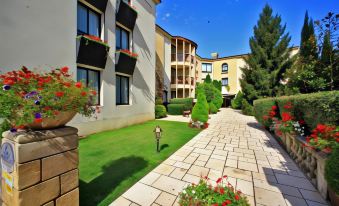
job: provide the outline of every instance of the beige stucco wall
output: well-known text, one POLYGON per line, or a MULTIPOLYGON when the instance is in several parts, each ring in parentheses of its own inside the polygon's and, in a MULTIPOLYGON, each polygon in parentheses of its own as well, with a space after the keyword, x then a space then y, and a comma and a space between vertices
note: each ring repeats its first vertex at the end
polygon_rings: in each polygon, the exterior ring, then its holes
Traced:
MULTIPOLYGON (((25 1, 21 0, 5 1, 1 3, 0 10, 0 46, 0 68, 5 68, 5 71, 16 69, 23 64, 29 67, 47 68, 52 67, 69 66, 72 73, 76 74, 76 41, 75 41, 77 25, 76 19, 77 1, 73 0, 50 0, 48 1, 36 0, 25 1)), ((108 43, 111 48, 110 50, 105 69, 101 71, 101 111, 96 117, 88 118, 77 115, 70 123, 71 126, 77 126, 80 130, 80 135, 90 134, 106 130, 113 129, 148 120, 154 119, 155 79, 155 15, 156 5, 152 0, 134 1, 131 2, 138 12, 138 16, 133 33, 130 38, 133 49, 139 56, 133 76, 130 76, 130 105, 117 106, 115 96, 115 30, 116 0, 109 0, 107 6, 105 14, 102 17, 102 36, 108 43)))

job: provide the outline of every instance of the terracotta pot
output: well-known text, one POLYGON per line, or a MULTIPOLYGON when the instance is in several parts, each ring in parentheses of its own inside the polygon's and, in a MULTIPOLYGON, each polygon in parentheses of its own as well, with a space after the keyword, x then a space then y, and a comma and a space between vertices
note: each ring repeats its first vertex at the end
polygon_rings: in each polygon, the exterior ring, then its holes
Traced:
POLYGON ((25 126, 31 129, 37 130, 52 129, 64 126, 70 121, 74 118, 73 117, 78 113, 74 111, 67 111, 65 112, 61 112, 53 118, 43 118, 43 121, 40 123, 34 123, 28 124, 25 126))
POLYGON ((328 189, 330 201, 332 206, 339 206, 339 195, 334 192, 331 188, 328 189))

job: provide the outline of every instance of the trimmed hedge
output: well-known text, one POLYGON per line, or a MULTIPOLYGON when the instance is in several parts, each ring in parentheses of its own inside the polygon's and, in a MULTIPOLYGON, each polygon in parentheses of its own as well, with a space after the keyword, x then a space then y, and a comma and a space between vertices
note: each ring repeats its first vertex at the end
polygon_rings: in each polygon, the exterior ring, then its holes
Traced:
POLYGON ((173 115, 182 115, 185 107, 185 104, 169 104, 168 107, 168 114, 173 115))
POLYGON ((254 101, 254 115, 258 122, 265 126, 267 129, 270 125, 270 123, 266 121, 264 121, 263 116, 267 115, 269 112, 271 110, 272 106, 276 105, 276 101, 275 98, 266 98, 264 99, 259 99, 254 101))
POLYGON ((194 107, 192 111, 192 113, 191 117, 194 122, 199 121, 205 123, 208 121, 208 113, 209 107, 207 102, 206 97, 203 92, 198 94, 197 102, 194 107))
POLYGON ((284 106, 287 102, 291 102, 293 107, 291 111, 293 115, 299 119, 297 120, 304 120, 307 126, 312 129, 316 127, 317 124, 330 124, 339 125, 339 91, 331 91, 329 92, 322 92, 306 94, 302 94, 296 95, 273 98, 254 100, 254 106, 255 116, 260 123, 263 122, 263 115, 267 115, 268 112, 274 104, 277 104, 279 109, 280 113, 287 111, 284 106))
POLYGON ((254 115, 253 106, 248 103, 246 99, 243 99, 242 102, 242 106, 241 110, 242 108, 242 113, 245 115, 252 116, 254 115))
POLYGON ((184 104, 185 106, 185 110, 191 110, 193 107, 193 98, 175 98, 170 100, 170 104, 184 104))
POLYGON ((330 188, 337 194, 339 194, 339 163, 338 165, 339 159, 339 147, 335 147, 334 151, 326 162, 325 169, 325 177, 330 188))
POLYGON ((215 106, 213 102, 210 102, 209 105, 209 109, 210 113, 215 114, 218 112, 218 108, 215 106))
POLYGON ((155 118, 158 119, 164 117, 168 116, 167 115, 167 112, 165 106, 161 105, 155 105, 155 118))
POLYGON ((244 97, 243 98, 243 93, 240 91, 239 91, 234 99, 231 100, 231 107, 234 109, 241 109, 242 105, 242 101, 244 97))

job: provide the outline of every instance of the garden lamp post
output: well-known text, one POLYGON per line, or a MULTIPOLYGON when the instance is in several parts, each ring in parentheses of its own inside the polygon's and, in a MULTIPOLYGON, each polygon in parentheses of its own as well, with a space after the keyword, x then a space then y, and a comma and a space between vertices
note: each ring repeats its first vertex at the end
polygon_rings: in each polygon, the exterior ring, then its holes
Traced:
POLYGON ((157 147, 157 152, 160 152, 159 148, 159 144, 162 133, 162 130, 158 124, 153 131, 155 135, 157 147))

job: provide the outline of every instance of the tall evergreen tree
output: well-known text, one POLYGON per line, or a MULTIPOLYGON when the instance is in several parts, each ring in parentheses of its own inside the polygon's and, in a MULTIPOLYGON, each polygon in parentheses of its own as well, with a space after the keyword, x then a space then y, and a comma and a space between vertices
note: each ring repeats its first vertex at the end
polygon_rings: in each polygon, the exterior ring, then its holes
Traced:
POLYGON ((281 24, 281 18, 278 14, 273 16, 273 12, 270 6, 266 4, 261 14, 256 26, 254 26, 254 36, 250 38, 249 44, 250 42, 251 54, 244 60, 247 64, 242 70, 243 74, 240 83, 245 97, 251 104, 253 100, 263 97, 274 96, 277 94, 278 90, 281 85, 282 75, 293 63, 293 58, 290 58, 289 49, 289 45, 291 38, 289 34, 285 32, 286 26, 281 24))
POLYGON ((308 15, 308 13, 306 10, 303 27, 301 33, 300 52, 300 56, 306 61, 308 61, 316 59, 318 55, 317 52, 317 44, 315 35, 315 31, 313 22, 312 18, 310 19, 308 15))

